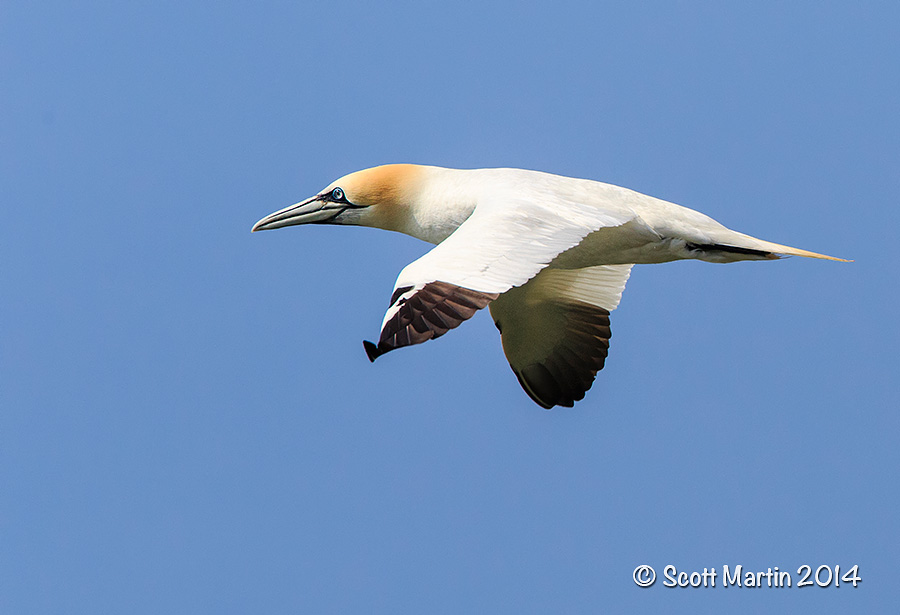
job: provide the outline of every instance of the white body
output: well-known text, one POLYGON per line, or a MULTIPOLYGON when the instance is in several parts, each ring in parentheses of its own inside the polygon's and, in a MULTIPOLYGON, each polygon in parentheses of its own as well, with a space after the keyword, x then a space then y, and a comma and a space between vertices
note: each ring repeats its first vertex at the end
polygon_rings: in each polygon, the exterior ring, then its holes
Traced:
MULTIPOLYGON (((477 209, 514 209, 519 205, 526 204, 545 209, 544 214, 574 219, 578 213, 593 209, 588 215, 591 219, 608 221, 609 225, 595 231, 573 246, 553 265, 567 268, 606 264, 652 264, 687 258, 700 258, 714 262, 746 260, 741 258, 701 255, 684 250, 685 242, 732 245, 776 253, 823 256, 756 239, 729 229, 708 216, 688 208, 624 188, 596 181, 564 177, 537 171, 504 168, 464 170, 435 167, 419 167, 427 176, 428 189, 421 198, 411 202, 401 228, 392 229, 437 245, 449 237, 477 209), (609 228, 616 228, 615 232, 603 232, 609 228)), ((547 218, 530 213, 529 222, 537 226, 547 218)))
POLYGON ((731 230, 699 212, 610 184, 518 169, 459 170, 413 165, 388 165, 353 173, 338 180, 314 197, 265 217, 254 227, 254 231, 307 223, 366 225, 405 233, 437 246, 399 273, 378 345, 365 343, 371 360, 393 349, 436 338, 489 304, 510 364, 528 394, 542 406, 569 405, 582 398, 605 361, 610 334, 608 314, 617 307, 633 264, 659 263, 690 258, 722 263, 743 260, 777 259, 781 255, 797 255, 834 260, 838 259, 761 240, 731 230))

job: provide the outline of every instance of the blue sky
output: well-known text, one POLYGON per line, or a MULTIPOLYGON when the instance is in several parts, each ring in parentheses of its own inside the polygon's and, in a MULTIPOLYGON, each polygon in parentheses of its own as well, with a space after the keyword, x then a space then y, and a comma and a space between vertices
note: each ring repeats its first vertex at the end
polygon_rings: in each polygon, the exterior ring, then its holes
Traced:
POLYGON ((897 3, 544 3, 128 3, 6 3, 0 11, 0 184, 0 611, 7 613, 370 613, 877 612, 897 603, 898 533, 897 243, 900 140, 897 3), (587 398, 573 409, 541 410, 519 389, 486 313, 441 339, 368 363, 360 342, 375 337, 398 270, 428 249, 414 239, 371 229, 304 227, 251 235, 250 226, 264 215, 309 196, 346 172, 390 161, 457 167, 514 166, 603 180, 692 207, 736 229, 770 240, 856 260, 851 265, 802 259, 723 266, 692 262, 637 267, 614 317, 610 359, 587 398), (792 589, 669 589, 661 586, 664 565, 688 571, 735 566, 792 571, 792 589), (860 587, 796 588, 803 565, 860 565, 860 587), (635 586, 631 572, 640 564, 652 565, 661 579, 648 590, 635 586))

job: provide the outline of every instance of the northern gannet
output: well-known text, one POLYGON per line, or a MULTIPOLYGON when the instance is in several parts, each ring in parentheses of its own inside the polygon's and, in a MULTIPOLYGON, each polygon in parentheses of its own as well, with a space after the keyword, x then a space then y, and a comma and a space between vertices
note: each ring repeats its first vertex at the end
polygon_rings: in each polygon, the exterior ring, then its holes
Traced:
POLYGON ((438 338, 489 305, 509 363, 526 393, 541 407, 568 406, 583 398, 606 359, 611 335, 609 315, 617 306, 633 265, 693 259, 717 263, 778 258, 782 255, 844 260, 757 239, 731 230, 699 212, 617 186, 534 171, 504 168, 463 170, 407 164, 391 164, 355 172, 338 179, 316 195, 264 217, 252 227, 253 232, 309 223, 369 226, 404 233, 437 246, 399 272, 377 343, 363 342, 370 361, 392 350, 438 338))

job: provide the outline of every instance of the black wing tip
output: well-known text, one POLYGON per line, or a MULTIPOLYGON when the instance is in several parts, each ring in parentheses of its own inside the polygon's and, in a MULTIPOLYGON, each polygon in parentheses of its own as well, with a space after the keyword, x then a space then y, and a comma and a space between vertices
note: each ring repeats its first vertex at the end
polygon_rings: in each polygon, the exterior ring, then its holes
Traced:
POLYGON ((533 401, 546 410, 550 410, 559 403, 558 399, 560 396, 558 384, 552 379, 544 366, 539 364, 533 364, 520 371, 513 369, 520 384, 524 390, 533 401))
POLYGON ((553 410, 556 406, 568 408, 574 407, 575 403, 583 399, 587 390, 591 388, 591 383, 584 387, 573 387, 563 388, 563 383, 559 382, 543 364, 533 364, 521 372, 513 370, 524 390, 533 401, 546 410, 553 410))
POLYGON ((700 244, 688 242, 685 247, 691 251, 721 252, 753 256, 772 260, 781 258, 777 254, 767 251, 720 244, 700 244))
POLYGON ((368 358, 370 362, 374 362, 380 355, 385 353, 379 351, 377 346, 373 343, 364 339, 363 345, 368 358))
POLYGON ((487 293, 464 288, 446 282, 436 281, 425 284, 409 297, 403 296, 415 287, 407 286, 397 288, 391 298, 393 308, 396 304, 396 310, 384 324, 377 344, 364 340, 364 347, 371 362, 382 355, 396 349, 421 343, 441 336, 462 323, 499 296, 497 293, 487 293))

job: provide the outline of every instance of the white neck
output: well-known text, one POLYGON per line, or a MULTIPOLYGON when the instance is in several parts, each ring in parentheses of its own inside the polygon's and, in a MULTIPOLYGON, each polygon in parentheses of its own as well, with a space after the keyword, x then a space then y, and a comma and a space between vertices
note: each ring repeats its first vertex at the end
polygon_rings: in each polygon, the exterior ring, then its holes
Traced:
POLYGON ((418 195, 408 206, 407 215, 403 217, 399 231, 427 242, 437 244, 443 241, 463 223, 473 212, 477 204, 477 195, 484 196, 484 184, 479 182, 478 171, 451 169, 435 167, 423 167, 425 177, 418 195))

